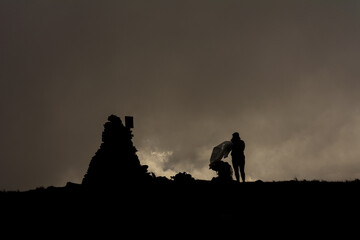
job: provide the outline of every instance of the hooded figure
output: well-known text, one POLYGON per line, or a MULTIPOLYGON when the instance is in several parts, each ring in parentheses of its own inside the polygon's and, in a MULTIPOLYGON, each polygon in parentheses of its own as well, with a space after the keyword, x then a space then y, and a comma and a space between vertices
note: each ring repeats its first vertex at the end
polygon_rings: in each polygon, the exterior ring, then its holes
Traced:
POLYGON ((243 182, 245 182, 245 170, 244 172, 245 164, 245 157, 244 153, 245 147, 245 143, 240 137, 238 132, 236 132, 232 134, 232 140, 231 138, 232 145, 232 149, 231 153, 232 159, 232 163, 236 178, 236 179, 239 183, 239 167, 241 176, 243 182))

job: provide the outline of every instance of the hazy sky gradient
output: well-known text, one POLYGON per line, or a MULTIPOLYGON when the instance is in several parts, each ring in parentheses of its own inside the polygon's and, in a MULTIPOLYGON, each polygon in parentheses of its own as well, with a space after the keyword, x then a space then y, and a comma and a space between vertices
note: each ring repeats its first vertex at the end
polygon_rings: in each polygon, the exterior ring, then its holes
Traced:
POLYGON ((233 131, 238 131, 246 143, 246 172, 249 180, 261 179, 265 181, 294 179, 349 180, 360 178, 360 80, 360 1, 305 0, 301 1, 223 1, 92 1, 86 0, 0 1, 0 189, 21 190, 43 186, 64 186, 67 181, 80 182, 88 167, 90 160, 100 145, 103 127, 108 115, 115 114, 123 118, 127 114, 135 117, 134 142, 139 151, 140 160, 158 175, 170 175, 186 170, 196 178, 211 179, 215 174, 207 168, 213 146, 230 139, 233 131))

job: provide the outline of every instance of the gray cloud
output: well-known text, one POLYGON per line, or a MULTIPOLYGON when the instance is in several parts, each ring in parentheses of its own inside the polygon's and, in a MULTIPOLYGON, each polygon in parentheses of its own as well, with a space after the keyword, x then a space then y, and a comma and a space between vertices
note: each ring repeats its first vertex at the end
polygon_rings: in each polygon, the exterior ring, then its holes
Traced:
POLYGON ((86 171, 88 163, 100 144, 103 124, 109 114, 135 115, 134 143, 140 151, 173 152, 167 161, 162 161, 163 168, 178 171, 189 171, 199 178, 209 178, 207 166, 212 147, 229 138, 234 131, 238 131, 247 144, 247 175, 253 179, 276 180, 296 178, 335 180, 359 178, 359 163, 360 152, 356 146, 359 141, 359 79, 360 34, 359 3, 355 1, 157 1, 15 1, 1 1, 0 6, 0 100, 1 113, 0 160, 0 189, 26 189, 44 185, 63 185, 67 181, 78 181, 86 171))

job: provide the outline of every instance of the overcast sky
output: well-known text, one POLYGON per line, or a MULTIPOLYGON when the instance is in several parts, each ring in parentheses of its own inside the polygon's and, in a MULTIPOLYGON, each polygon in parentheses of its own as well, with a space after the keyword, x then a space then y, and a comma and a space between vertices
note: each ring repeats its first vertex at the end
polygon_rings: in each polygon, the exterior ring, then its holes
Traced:
POLYGON ((223 141, 230 139, 233 132, 238 131, 246 144, 246 174, 249 181, 260 179, 267 181, 289 180, 294 178, 312 180, 352 180, 360 177, 360 2, 356 1, 307 0, 299 1, 237 1, 233 0, 203 1, 136 1, 46 0, 40 1, 0 0, 0 189, 23 190, 44 186, 63 186, 69 181, 80 183, 92 157, 100 146, 103 126, 110 114, 135 116, 134 140, 141 162, 157 175, 172 176, 178 172, 186 171, 199 179, 210 179, 215 175, 208 166, 212 148, 223 141))

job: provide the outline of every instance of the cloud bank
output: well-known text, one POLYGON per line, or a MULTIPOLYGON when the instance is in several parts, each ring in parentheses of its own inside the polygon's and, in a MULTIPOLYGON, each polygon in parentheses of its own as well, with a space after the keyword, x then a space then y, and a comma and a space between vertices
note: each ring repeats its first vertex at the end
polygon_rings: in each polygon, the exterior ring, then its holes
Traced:
POLYGON ((246 143, 246 172, 249 179, 275 180, 302 179, 346 180, 360 177, 359 123, 359 87, 360 25, 358 1, 120 1, 40 1, 1 1, 0 6, 0 109, 0 189, 27 189, 39 186, 64 185, 66 175, 71 182, 81 179, 101 141, 102 126, 110 114, 135 116, 134 142, 139 151, 140 160, 149 165, 157 175, 170 175, 180 171, 190 172, 195 178, 210 179, 214 174, 207 169, 212 148, 224 140, 229 140, 233 132, 238 131, 246 143))

